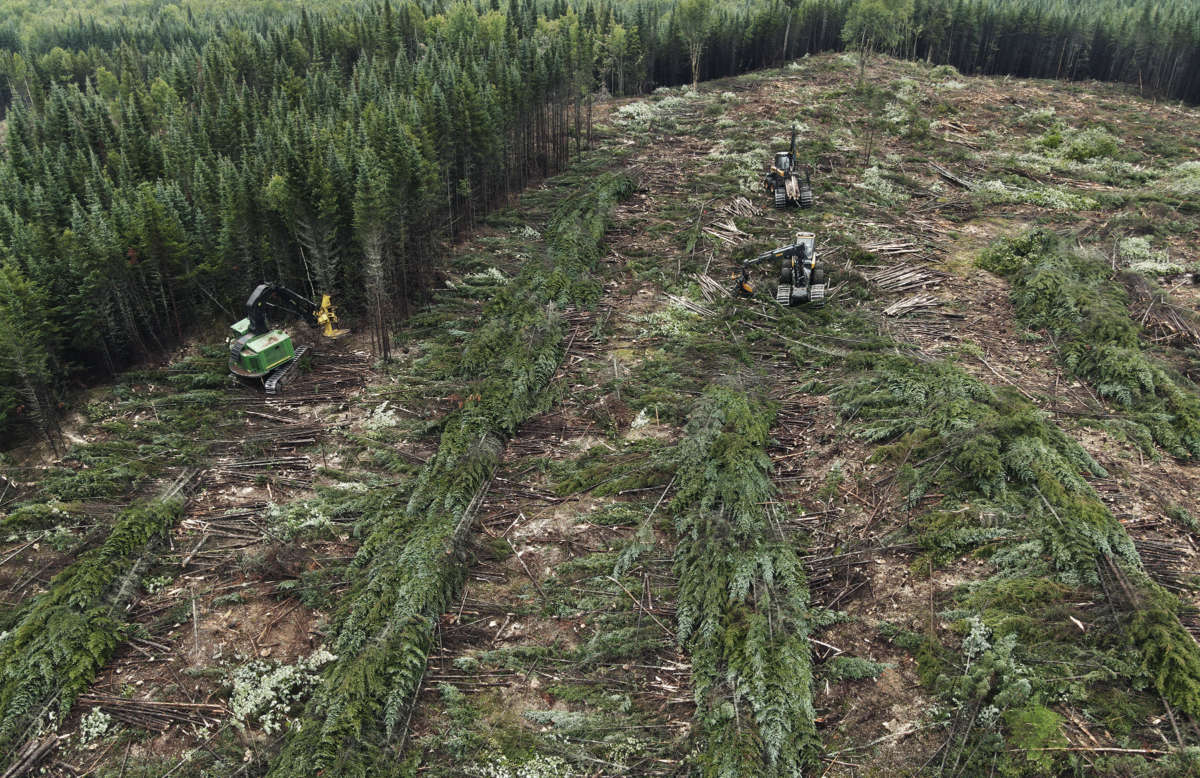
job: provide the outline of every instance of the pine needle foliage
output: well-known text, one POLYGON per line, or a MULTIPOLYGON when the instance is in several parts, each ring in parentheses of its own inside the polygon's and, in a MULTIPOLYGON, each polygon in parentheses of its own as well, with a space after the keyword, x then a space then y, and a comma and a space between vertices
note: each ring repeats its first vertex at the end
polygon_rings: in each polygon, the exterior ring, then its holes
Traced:
POLYGON ((1129 317, 1127 294, 1122 284, 1115 280, 1108 264, 1100 256, 1068 248, 1060 235, 1039 228, 1016 238, 1000 240, 983 253, 978 264, 1009 279, 1018 317, 1029 328, 1048 331, 1058 344, 1060 361, 1076 376, 1092 385, 1098 395, 1128 412, 1133 420, 1144 426, 1159 445, 1178 458, 1200 457, 1200 399, 1196 387, 1162 361, 1146 351, 1141 328, 1129 317))
POLYGON ((678 580, 678 639, 691 657, 697 709, 696 773, 707 776, 795 776, 814 762, 818 744, 812 704, 807 582, 795 551, 770 520, 766 508, 773 494, 765 445, 774 411, 737 390, 718 386, 709 388, 695 406, 679 448, 678 491, 672 503, 678 537, 674 565, 678 580))
POLYGON ((434 626, 462 585, 466 558, 465 542, 474 514, 474 505, 499 462, 505 443, 522 421, 544 408, 548 387, 564 353, 566 329, 560 310, 567 304, 584 305, 598 298, 600 286, 592 276, 598 265, 605 226, 613 204, 630 190, 633 182, 624 174, 608 174, 562 203, 546 232, 546 252, 532 262, 486 306, 482 323, 466 347, 461 369, 471 399, 446 422, 437 454, 421 469, 404 512, 380 517, 351 565, 352 587, 335 622, 331 643, 338 660, 331 666, 273 766, 271 775, 379 776, 400 769, 389 745, 404 729, 433 644, 434 626))
POLYGON ((175 499, 137 504, 121 513, 105 543, 86 553, 52 580, 47 591, 28 602, 12 628, 0 638, 0 752, 11 755, 47 717, 64 715, 110 657, 122 637, 125 626, 120 617, 154 552, 156 541, 183 515, 183 501, 175 499))
MULTIPOLYGON (((1118 631, 1093 638, 1116 643, 1092 648, 1138 658, 1132 663, 1109 657, 1110 672, 1136 687, 1151 686, 1180 711, 1200 712, 1200 649, 1179 622, 1180 603, 1148 577, 1130 537, 1084 479, 1089 475, 1103 475, 1100 465, 1035 407, 1009 389, 993 390, 950 363, 923 363, 901 355, 857 352, 847 360, 851 368, 867 371, 832 391, 844 417, 859 419, 858 435, 883 443, 877 455, 898 462, 903 483, 914 501, 934 487, 944 495, 942 509, 922 517, 926 527, 937 530, 921 537, 933 551, 946 542, 947 529, 956 528, 958 549, 975 548, 989 556, 998 573, 974 588, 966 602, 995 633, 995 646, 1015 635, 1021 639, 1003 660, 1019 663, 1022 652, 1051 647, 1061 656, 1074 652, 1079 641, 1066 620, 1067 593, 1086 591, 1091 598, 1105 596, 1101 573, 1108 565, 1118 570, 1125 583, 1107 588, 1128 591, 1113 607, 1123 613, 1118 631), (1046 638, 1058 625, 1065 627, 1057 640, 1046 638)), ((1025 694, 1014 705, 1036 700, 1025 694)))

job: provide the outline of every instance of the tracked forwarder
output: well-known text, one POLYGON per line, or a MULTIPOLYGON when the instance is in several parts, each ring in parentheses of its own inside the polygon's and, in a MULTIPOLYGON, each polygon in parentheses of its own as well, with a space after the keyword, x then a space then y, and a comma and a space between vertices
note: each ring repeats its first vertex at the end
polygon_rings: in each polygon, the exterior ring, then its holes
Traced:
POLYGON ((784 306, 793 306, 805 304, 824 305, 826 285, 824 270, 816 267, 815 248, 815 234, 811 232, 798 232, 793 243, 759 255, 744 262, 738 280, 738 292, 744 295, 751 295, 755 292, 749 271, 754 265, 771 260, 778 260, 780 264, 779 280, 775 297, 777 303, 784 306))
POLYGON ((322 295, 322 302, 319 307, 309 299, 283 286, 269 282, 258 285, 246 301, 246 317, 232 325, 228 342, 230 350, 229 367, 232 373, 247 382, 262 386, 267 394, 275 394, 283 386, 300 357, 308 350, 307 346, 295 347, 290 335, 281 330, 271 328, 267 319, 267 310, 277 311, 303 319, 311 327, 325 326, 321 335, 335 339, 348 331, 335 328, 337 317, 328 294, 322 295))

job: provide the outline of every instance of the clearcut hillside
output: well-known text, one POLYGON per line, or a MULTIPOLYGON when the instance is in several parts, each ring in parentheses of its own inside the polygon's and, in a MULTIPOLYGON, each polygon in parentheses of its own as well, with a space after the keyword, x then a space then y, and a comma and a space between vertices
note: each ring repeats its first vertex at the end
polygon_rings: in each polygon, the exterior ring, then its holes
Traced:
POLYGON ((0 500, 0 746, 7 775, 204 776, 1030 775, 1177 776, 1197 772, 1200 707, 1198 576, 1200 405, 1197 302, 1200 111, 1140 97, 1128 86, 960 76, 954 69, 877 57, 860 85, 855 57, 830 53, 739 77, 598 104, 591 147, 565 172, 531 186, 453 245, 430 300, 395 328, 385 363, 366 332, 315 346, 282 396, 268 398, 230 380, 221 343, 198 343, 77 397, 63 453, 28 448, 5 454, 0 500), (814 231, 831 290, 823 308, 780 308, 773 300, 775 268, 756 270, 756 296, 734 296, 731 275, 742 260, 787 243, 801 230, 814 231), (795 126, 817 203, 811 210, 773 210, 758 178, 795 126))

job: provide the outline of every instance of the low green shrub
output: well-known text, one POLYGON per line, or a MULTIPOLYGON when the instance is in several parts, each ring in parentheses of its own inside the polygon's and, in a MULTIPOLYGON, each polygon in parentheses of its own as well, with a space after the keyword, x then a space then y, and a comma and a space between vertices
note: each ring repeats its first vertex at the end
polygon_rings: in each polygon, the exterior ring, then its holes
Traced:
POLYGON ((824 676, 831 681, 860 680, 876 678, 892 665, 876 662, 861 657, 845 656, 839 656, 831 659, 823 665, 822 670, 824 676))

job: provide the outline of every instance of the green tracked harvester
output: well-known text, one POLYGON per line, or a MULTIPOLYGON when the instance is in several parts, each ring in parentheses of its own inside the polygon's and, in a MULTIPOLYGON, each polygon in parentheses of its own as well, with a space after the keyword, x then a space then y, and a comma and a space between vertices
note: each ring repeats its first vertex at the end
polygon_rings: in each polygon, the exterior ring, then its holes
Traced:
POLYGON ((328 295, 323 295, 321 306, 317 305, 307 298, 283 286, 267 282, 257 286, 246 302, 246 317, 231 326, 228 341, 230 351, 229 368, 234 375, 246 382, 261 387, 269 394, 275 394, 283 386, 296 362, 307 350, 307 346, 295 347, 290 335, 281 330, 270 328, 267 319, 267 311, 271 310, 293 315, 303 320, 311 327, 324 326, 323 336, 335 339, 348 331, 336 329, 337 317, 328 295))
POLYGON ((750 267, 769 260, 779 260, 780 272, 775 298, 776 302, 783 306, 794 306, 806 304, 823 305, 825 300, 826 282, 824 270, 816 267, 815 252, 815 234, 811 232, 798 232, 793 243, 759 255, 744 262, 738 280, 738 293, 748 296, 755 292, 750 276, 750 267))
POLYGON ((777 152, 764 177, 764 187, 773 198, 774 207, 782 209, 790 205, 806 208, 812 207, 814 202, 809 167, 805 167, 803 180, 801 179, 796 154, 797 129, 793 125, 789 150, 777 152))

